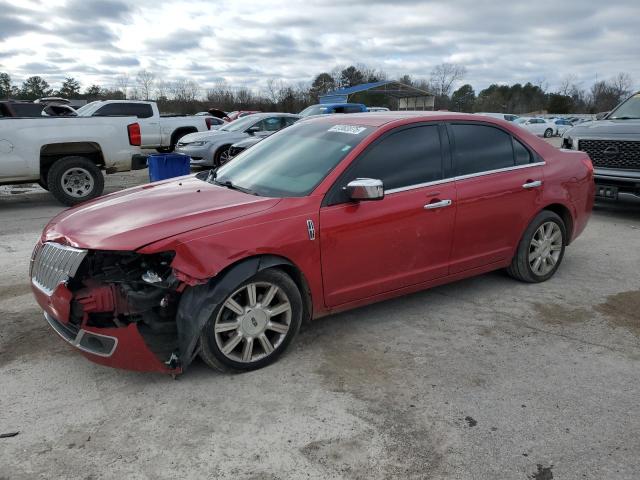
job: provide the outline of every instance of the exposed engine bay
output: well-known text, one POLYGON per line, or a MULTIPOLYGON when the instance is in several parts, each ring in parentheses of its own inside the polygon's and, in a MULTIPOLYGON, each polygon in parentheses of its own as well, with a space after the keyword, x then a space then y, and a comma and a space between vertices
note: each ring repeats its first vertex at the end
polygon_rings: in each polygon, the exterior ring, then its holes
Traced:
POLYGON ((71 304, 69 322, 78 327, 116 328, 128 326, 134 323, 150 350, 169 368, 179 367, 176 319, 176 314, 181 293, 184 286, 174 275, 170 266, 174 254, 169 252, 152 255, 144 255, 132 252, 115 252, 89 251, 73 279, 67 285, 73 296, 71 304))

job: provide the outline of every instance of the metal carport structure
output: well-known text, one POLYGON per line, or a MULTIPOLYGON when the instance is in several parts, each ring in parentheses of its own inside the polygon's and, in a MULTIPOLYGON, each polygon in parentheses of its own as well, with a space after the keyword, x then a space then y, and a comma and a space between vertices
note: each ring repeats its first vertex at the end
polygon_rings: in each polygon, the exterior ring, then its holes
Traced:
POLYGON ((349 102, 351 97, 360 93, 376 95, 383 95, 392 98, 397 104, 396 106, 397 110, 433 110, 435 97, 432 93, 402 83, 397 81, 379 81, 338 89, 321 96, 319 100, 321 104, 336 103, 344 103, 349 102))

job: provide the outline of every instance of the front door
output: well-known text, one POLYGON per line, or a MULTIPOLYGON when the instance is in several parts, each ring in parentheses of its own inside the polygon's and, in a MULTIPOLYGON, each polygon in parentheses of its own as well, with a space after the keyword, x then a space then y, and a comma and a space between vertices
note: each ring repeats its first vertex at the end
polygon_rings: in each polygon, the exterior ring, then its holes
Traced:
POLYGON ((456 204, 455 182, 443 180, 443 166, 439 126, 431 124, 398 129, 378 140, 358 157, 329 193, 320 212, 320 231, 323 283, 327 307, 333 307, 447 275, 456 204), (346 198, 342 187, 355 178, 373 178, 382 180, 385 186, 385 196, 383 200, 354 202, 346 198))
POLYGON ((510 259, 529 221, 540 208, 543 184, 542 162, 526 147, 504 130, 488 125, 459 123, 448 126, 453 145, 458 201, 450 270, 452 274, 501 262, 510 259))

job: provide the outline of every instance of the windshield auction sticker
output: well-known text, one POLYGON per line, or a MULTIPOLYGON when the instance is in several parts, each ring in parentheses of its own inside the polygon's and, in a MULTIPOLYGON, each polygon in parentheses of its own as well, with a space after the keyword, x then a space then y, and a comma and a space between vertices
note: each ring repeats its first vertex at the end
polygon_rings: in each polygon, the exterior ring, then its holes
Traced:
POLYGON ((364 127, 350 125, 335 125, 329 129, 328 132, 334 132, 350 134, 354 135, 358 135, 367 129, 364 127))

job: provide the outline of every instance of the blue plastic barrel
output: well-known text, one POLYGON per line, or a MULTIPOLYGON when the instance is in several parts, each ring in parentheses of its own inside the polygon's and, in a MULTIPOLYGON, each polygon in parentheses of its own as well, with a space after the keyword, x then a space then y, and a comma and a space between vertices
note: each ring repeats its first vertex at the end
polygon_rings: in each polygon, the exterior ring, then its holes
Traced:
POLYGON ((152 154, 148 156, 148 163, 149 177, 151 182, 163 180, 175 177, 187 175, 190 173, 190 156, 182 154, 170 153, 172 154, 152 154))

